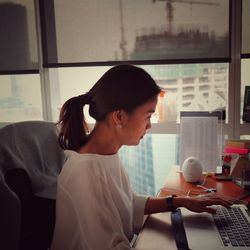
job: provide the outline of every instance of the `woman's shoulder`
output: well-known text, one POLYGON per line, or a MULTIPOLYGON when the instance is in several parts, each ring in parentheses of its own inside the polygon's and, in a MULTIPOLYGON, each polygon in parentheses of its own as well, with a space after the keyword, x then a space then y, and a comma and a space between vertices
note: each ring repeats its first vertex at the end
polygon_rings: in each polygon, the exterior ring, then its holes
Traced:
POLYGON ((84 154, 80 154, 74 151, 68 150, 65 152, 67 159, 63 166, 62 170, 59 176, 59 183, 64 186, 70 184, 68 183, 72 183, 85 182, 83 183, 92 182, 97 176, 101 175, 97 172, 100 172, 100 168, 98 167, 99 163, 93 158, 88 155, 84 154))
POLYGON ((70 150, 66 150, 65 154, 66 154, 67 159, 65 163, 65 166, 71 166, 76 167, 85 168, 85 169, 91 166, 92 168, 94 165, 98 165, 98 160, 94 155, 86 154, 81 154, 75 151, 70 150))
POLYGON ((65 153, 67 160, 81 161, 96 162, 102 162, 103 164, 113 162, 115 162, 119 160, 118 154, 108 155, 104 155, 92 153, 79 153, 75 151, 71 150, 65 150, 65 153))
POLYGON ((63 168, 64 169, 69 171, 80 172, 91 172, 96 174, 99 173, 105 172, 109 169, 113 167, 117 167, 117 162, 119 162, 119 158, 118 155, 104 155, 89 153, 79 153, 74 151, 68 150, 64 153, 66 154, 67 160, 63 168))
POLYGON ((107 183, 110 175, 111 165, 112 163, 113 167, 111 168, 115 168, 115 164, 117 156, 113 155, 114 156, 106 156, 86 153, 82 154, 78 153, 74 151, 67 150, 66 155, 67 155, 67 159, 63 167, 59 177, 59 183, 65 185, 70 182, 75 182, 94 183, 98 182, 101 185, 107 183))

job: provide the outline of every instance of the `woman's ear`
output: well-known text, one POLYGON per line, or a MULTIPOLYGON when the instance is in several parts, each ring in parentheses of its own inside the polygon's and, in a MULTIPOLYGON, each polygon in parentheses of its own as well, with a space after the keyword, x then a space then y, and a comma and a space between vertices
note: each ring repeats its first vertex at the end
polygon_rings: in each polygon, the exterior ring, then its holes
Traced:
POLYGON ((113 112, 112 113, 112 117, 115 124, 117 128, 122 128, 123 126, 125 115, 125 114, 124 110, 117 110, 113 112))

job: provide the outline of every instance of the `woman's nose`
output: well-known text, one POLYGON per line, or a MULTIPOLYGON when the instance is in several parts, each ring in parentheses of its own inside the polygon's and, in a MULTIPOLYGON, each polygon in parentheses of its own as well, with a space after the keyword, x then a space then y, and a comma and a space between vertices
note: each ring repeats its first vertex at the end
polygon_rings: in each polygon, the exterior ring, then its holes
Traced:
POLYGON ((146 130, 151 128, 151 120, 146 126, 146 130))

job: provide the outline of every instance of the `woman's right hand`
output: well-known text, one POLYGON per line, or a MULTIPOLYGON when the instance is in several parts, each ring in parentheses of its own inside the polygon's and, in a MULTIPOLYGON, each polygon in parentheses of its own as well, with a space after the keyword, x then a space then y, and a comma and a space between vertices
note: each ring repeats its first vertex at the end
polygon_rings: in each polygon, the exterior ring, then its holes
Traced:
POLYGON ((184 207, 191 211, 199 213, 203 212, 207 212, 212 214, 216 214, 216 209, 210 206, 215 205, 220 205, 225 207, 229 209, 231 208, 232 202, 229 201, 221 197, 208 195, 208 196, 187 197, 180 196, 176 197, 173 198, 173 203, 174 207, 178 208, 179 207, 184 207))

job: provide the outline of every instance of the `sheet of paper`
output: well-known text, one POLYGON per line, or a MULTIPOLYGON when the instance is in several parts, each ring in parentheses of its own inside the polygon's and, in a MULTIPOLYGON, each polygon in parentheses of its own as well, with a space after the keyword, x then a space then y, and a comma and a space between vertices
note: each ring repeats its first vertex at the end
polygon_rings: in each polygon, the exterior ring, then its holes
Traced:
POLYGON ((219 157, 218 136, 217 128, 218 124, 218 117, 182 117, 180 123, 180 168, 182 168, 183 161, 188 157, 193 156, 199 159, 203 165, 203 170, 210 172, 215 172, 216 168, 220 161, 219 157))

